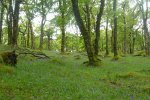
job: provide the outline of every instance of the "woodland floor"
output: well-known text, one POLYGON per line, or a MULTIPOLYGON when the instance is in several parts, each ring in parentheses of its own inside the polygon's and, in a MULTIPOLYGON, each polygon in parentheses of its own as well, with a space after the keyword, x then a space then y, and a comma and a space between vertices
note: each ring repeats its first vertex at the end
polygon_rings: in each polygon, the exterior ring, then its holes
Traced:
POLYGON ((58 100, 150 100, 150 57, 141 57, 129 56, 120 58, 118 61, 111 61, 112 57, 103 58, 103 63, 101 67, 88 67, 82 64, 83 62, 87 60, 87 56, 77 53, 65 55, 61 55, 55 52, 43 51, 50 56, 54 56, 50 59, 46 60, 36 60, 29 56, 25 57, 21 56, 18 59, 18 63, 16 67, 12 67, 0 64, 0 100, 58 100))

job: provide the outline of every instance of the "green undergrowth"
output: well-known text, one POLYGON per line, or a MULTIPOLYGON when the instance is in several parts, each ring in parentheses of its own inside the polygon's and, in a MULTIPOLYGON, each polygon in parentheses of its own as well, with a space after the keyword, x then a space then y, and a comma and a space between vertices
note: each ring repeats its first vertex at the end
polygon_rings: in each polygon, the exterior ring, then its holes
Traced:
POLYGON ((32 57, 23 57, 23 56, 18 59, 18 63, 15 68, 10 66, 0 65, 0 100, 58 100, 150 100, 150 62, 149 57, 140 57, 128 56, 120 58, 116 61, 112 61, 112 57, 107 57, 102 60, 103 64, 99 67, 95 67, 83 65, 83 61, 87 61, 87 56, 80 53, 65 54, 61 54, 57 52, 51 51, 44 51, 44 53, 49 55, 51 59, 32 59, 32 57))

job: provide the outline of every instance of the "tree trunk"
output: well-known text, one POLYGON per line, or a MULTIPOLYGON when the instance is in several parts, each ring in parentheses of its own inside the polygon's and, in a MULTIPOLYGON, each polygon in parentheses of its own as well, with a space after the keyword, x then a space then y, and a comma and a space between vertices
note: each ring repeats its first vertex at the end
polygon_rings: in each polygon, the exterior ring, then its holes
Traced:
POLYGON ((114 57, 117 57, 118 54, 117 49, 117 18, 116 13, 117 1, 115 0, 113 1, 113 5, 114 17, 114 57))
POLYGON ((43 49, 43 43, 44 31, 44 27, 46 19, 46 15, 44 7, 44 1, 40 2, 42 3, 42 7, 41 11, 42 9, 41 16, 42 14, 41 26, 41 30, 40 39, 40 43, 39 48, 42 49, 43 49))
POLYGON ((78 0, 70 0, 72 1, 73 13, 74 13, 77 24, 82 34, 84 41, 85 48, 88 56, 89 61, 89 65, 95 65, 97 61, 95 57, 94 52, 92 48, 91 40, 90 33, 89 35, 87 28, 86 30, 85 24, 84 24, 82 19, 80 13, 78 5, 78 0))
POLYGON ((29 25, 30 19, 28 19, 27 26, 27 46, 29 49, 30 39, 30 23, 29 25))
POLYGON ((101 17, 102 17, 105 4, 105 0, 101 0, 99 11, 98 15, 97 16, 96 27, 95 31, 96 35, 94 47, 95 51, 95 55, 97 56, 99 52, 99 46, 100 32, 100 27, 101 17))
POLYGON ((1 8, 0 21, 0 45, 2 42, 2 37, 3 33, 2 29, 3 23, 4 9, 4 8, 2 4, 3 1, 1 1, 1 8))
POLYGON ((148 31, 147 23, 148 15, 148 0, 146 0, 146 11, 144 14, 144 5, 143 7, 144 3, 143 0, 142 1, 141 0, 142 4, 140 7, 141 13, 142 11, 143 23, 144 36, 145 46, 145 51, 146 55, 148 55, 149 57, 150 53, 150 37, 148 31))
POLYGON ((61 40, 61 53, 64 53, 65 51, 65 40, 66 42, 65 35, 65 14, 64 7, 66 3, 66 1, 64 0, 59 0, 59 7, 61 14, 61 23, 60 27, 62 35, 61 40))
POLYGON ((114 50, 114 29, 112 19, 111 22, 111 30, 112 28, 111 33, 111 51, 113 54, 114 50))
POLYGON ((30 27, 31 39, 31 49, 32 49, 36 48, 34 46, 34 34, 32 24, 31 19, 29 22, 30 27))
POLYGON ((9 8, 7 13, 7 17, 8 31, 8 45, 11 45, 12 43, 13 33, 13 29, 12 24, 13 26, 13 20, 12 22, 13 18, 13 11, 12 4, 12 0, 9 0, 9 8))
POLYGON ((109 55, 108 44, 108 18, 107 16, 106 23, 106 55, 109 55))
POLYGON ((88 33, 89 34, 91 34, 91 18, 89 5, 86 1, 86 25, 88 33))
POLYGON ((44 14, 42 17, 41 25, 41 29, 40 40, 40 44, 39 48, 42 49, 43 49, 43 42, 44 30, 45 19, 46 17, 44 14))
POLYGON ((19 12, 21 0, 16 0, 15 3, 15 5, 13 17, 13 46, 17 46, 17 41, 19 30, 18 31, 19 27, 18 29, 19 16, 19 12))
POLYGON ((47 35, 48 43, 47 41, 48 45, 47 43, 48 49, 48 50, 52 49, 50 47, 50 35, 47 35))

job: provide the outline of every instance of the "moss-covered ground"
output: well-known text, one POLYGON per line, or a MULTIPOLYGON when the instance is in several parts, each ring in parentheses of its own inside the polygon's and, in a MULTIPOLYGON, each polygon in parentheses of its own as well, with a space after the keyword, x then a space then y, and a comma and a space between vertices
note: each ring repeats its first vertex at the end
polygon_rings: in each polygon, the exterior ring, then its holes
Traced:
POLYGON ((24 57, 22 56, 18 57, 18 63, 15 67, 7 66, 3 64, 0 64, 0 100, 150 100, 150 57, 140 57, 128 56, 120 58, 118 61, 113 61, 111 57, 103 58, 102 65, 98 67, 86 66, 82 64, 85 60, 86 62, 88 58, 80 53, 74 53, 65 55, 61 55, 60 53, 49 51, 42 51, 52 57, 49 59, 32 59, 32 57, 24 57))

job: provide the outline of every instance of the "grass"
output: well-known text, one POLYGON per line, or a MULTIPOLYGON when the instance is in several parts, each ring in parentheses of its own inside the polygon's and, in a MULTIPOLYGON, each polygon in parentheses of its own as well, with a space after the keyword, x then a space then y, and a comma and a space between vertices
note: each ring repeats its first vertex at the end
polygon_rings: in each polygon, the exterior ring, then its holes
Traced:
POLYGON ((88 67, 82 64, 82 62, 87 61, 86 55, 76 54, 64 55, 60 55, 59 53, 44 51, 47 54, 54 57, 49 60, 31 60, 29 57, 25 59, 26 58, 21 57, 18 59, 18 63, 16 68, 11 67, 9 66, 1 65, 0 70, 0 100, 8 100, 12 99, 19 100, 150 100, 150 64, 149 57, 137 57, 129 56, 121 58, 117 61, 112 61, 112 58, 103 58, 103 63, 101 67, 88 67))

